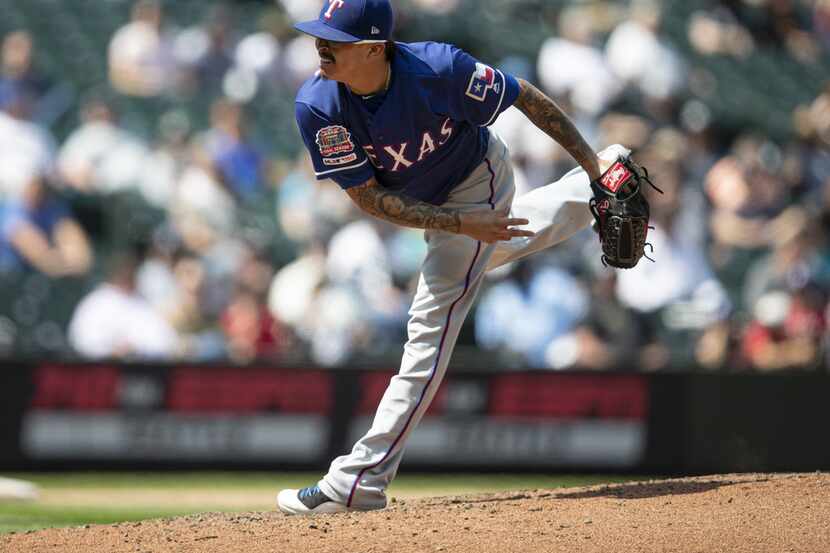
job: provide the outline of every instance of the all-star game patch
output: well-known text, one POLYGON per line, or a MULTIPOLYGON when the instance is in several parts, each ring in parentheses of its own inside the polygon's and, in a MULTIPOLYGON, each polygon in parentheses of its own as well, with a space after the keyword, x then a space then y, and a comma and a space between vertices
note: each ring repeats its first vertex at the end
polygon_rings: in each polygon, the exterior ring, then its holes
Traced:
POLYGON ((317 132, 316 141, 322 156, 327 157, 354 152, 354 144, 351 139, 351 135, 345 127, 341 126, 328 126, 317 132))

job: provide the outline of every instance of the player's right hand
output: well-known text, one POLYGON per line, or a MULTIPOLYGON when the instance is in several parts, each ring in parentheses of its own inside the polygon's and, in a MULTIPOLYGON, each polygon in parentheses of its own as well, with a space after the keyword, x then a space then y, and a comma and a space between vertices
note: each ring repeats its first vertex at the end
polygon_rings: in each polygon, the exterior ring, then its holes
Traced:
POLYGON ((489 244, 501 241, 508 241, 515 237, 531 237, 536 234, 530 231, 516 228, 530 223, 527 219, 511 218, 508 210, 497 211, 487 210, 473 212, 461 212, 460 217, 460 233, 489 244))

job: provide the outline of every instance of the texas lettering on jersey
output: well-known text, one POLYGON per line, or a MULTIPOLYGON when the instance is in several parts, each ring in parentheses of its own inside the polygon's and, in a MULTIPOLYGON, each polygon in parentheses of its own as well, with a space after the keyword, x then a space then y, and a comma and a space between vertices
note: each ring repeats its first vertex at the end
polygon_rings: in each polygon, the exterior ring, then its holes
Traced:
MULTIPOLYGON (((382 151, 390 158, 388 171, 395 172, 406 169, 421 161, 447 143, 453 134, 453 121, 447 117, 441 126, 439 134, 434 135, 429 130, 423 133, 419 149, 410 146, 409 142, 393 145, 383 146, 382 151)), ((373 145, 364 145, 363 148, 372 165, 379 170, 387 170, 378 153, 373 145)))
POLYGON ((359 185, 374 177, 383 186, 401 190, 417 199, 436 204, 443 203, 452 189, 466 178, 484 159, 490 136, 488 126, 518 98, 519 86, 515 78, 480 62, 452 45, 426 42, 412 44, 398 43, 392 65, 392 79, 381 104, 370 112, 360 96, 354 94, 344 85, 317 75, 305 83, 298 93, 296 104, 297 123, 314 164, 317 179, 332 178, 344 189, 359 185))

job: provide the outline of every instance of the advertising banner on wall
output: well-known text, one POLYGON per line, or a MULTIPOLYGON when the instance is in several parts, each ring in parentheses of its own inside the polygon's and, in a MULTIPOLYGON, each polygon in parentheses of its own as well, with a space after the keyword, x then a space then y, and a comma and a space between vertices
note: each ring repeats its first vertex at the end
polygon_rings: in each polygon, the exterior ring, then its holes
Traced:
MULTIPOLYGON (((726 472, 829 470, 830 442, 817 439, 829 414, 830 377, 824 374, 754 375, 512 372, 496 374, 451 370, 422 421, 409 438, 404 463, 408 469, 461 470, 601 470, 674 474, 726 472)), ((328 370, 295 368, 120 365, 67 365, 46 363, 37 365, 10 364, 0 367, 0 466, 4 470, 104 468, 192 468, 323 469, 334 456, 345 453, 370 426, 379 400, 395 372, 352 369, 328 370)))
MULTIPOLYGON (((238 465, 253 464, 317 464, 348 447, 369 428, 378 401, 394 372, 338 372, 269 369, 45 365, 34 368, 32 400, 22 419, 20 444, 24 457, 36 461, 105 462, 238 465)), ((408 442, 406 463, 431 467, 516 467, 557 468, 587 466, 625 469, 637 466, 645 455, 648 405, 648 382, 643 376, 591 376, 513 373, 498 375, 452 376, 443 384, 427 415, 408 442)))
POLYGON ((125 461, 237 463, 254 462, 308 462, 316 460, 326 452, 333 391, 330 373, 314 371, 173 368, 168 370, 124 367, 72 367, 49 365, 39 367, 33 372, 34 392, 30 408, 22 419, 21 446, 23 453, 32 460, 125 461))
MULTIPOLYGON (((468 467, 501 466, 547 468, 589 467, 624 469, 633 468, 642 462, 645 454, 648 406, 648 382, 643 376, 585 376, 554 374, 522 374, 516 373, 477 378, 451 378, 443 385, 424 419, 408 440, 405 463, 452 465, 468 467)), ((350 430, 352 442, 369 428, 376 405, 392 374, 373 373, 361 376, 365 392, 350 430)))

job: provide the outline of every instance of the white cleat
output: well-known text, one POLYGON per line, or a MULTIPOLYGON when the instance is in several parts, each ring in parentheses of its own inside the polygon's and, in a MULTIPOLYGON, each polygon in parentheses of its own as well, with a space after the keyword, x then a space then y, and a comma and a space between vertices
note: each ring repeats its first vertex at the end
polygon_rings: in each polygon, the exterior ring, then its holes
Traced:
POLYGON ((286 489, 279 492, 277 499, 278 508, 284 513, 290 515, 307 515, 341 513, 351 510, 345 505, 337 502, 327 497, 316 485, 298 490, 296 489, 286 489))

